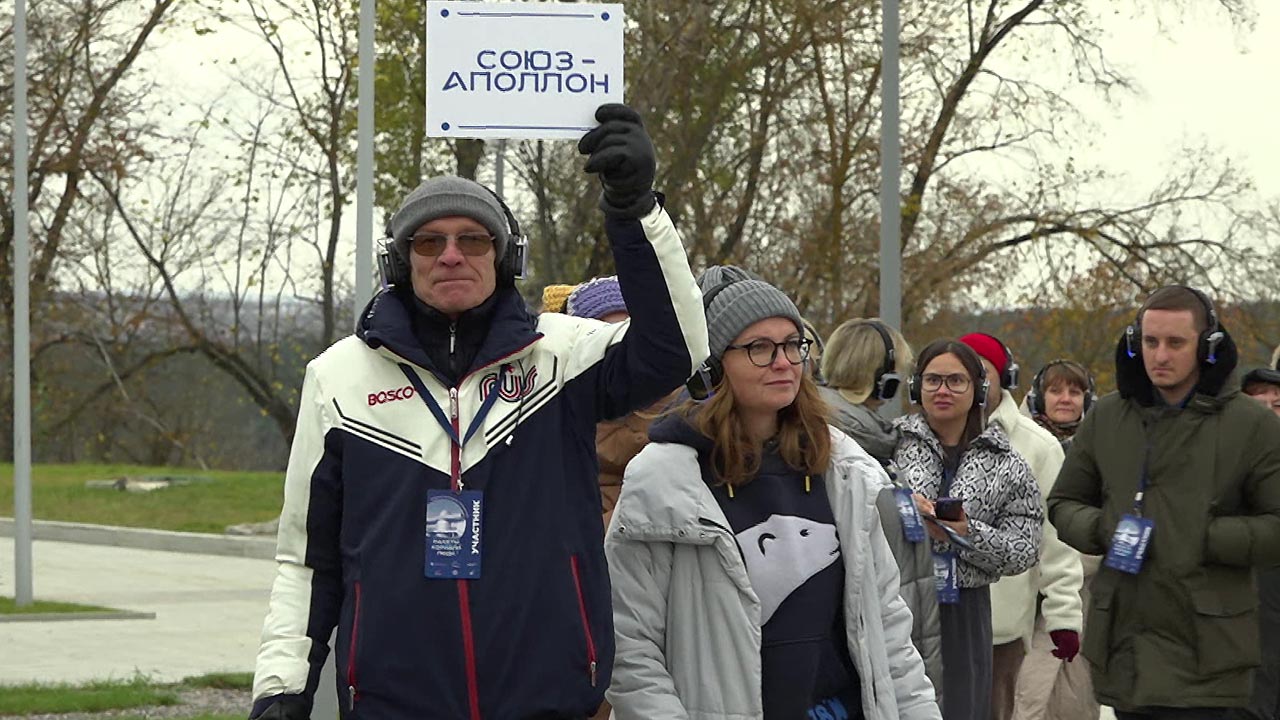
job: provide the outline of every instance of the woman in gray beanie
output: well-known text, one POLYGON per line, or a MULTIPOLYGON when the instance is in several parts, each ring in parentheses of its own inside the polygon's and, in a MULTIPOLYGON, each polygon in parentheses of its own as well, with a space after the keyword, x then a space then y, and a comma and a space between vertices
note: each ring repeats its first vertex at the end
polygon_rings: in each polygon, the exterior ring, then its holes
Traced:
POLYGON ((888 481, 878 463, 826 421, 826 409, 805 366, 809 350, 799 313, 790 299, 766 282, 722 269, 701 279, 712 358, 697 379, 704 402, 689 401, 654 424, 649 445, 627 466, 622 493, 604 542, 612 584, 616 641, 614 678, 607 694, 618 720, 673 718, 788 720, 805 717, 941 719, 932 688, 910 636, 912 619, 898 592, 898 572, 875 511, 876 489, 888 481))

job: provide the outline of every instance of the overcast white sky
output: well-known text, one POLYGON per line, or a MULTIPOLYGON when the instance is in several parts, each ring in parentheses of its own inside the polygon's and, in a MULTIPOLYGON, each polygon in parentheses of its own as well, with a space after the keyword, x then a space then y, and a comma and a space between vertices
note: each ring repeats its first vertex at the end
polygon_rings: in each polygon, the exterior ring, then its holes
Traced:
POLYGON ((1152 183, 1157 180, 1172 151, 1187 141, 1206 140, 1239 161, 1252 174, 1263 197, 1280 198, 1280 139, 1277 135, 1280 96, 1280 1, 1256 0, 1258 24, 1252 32, 1240 33, 1218 14, 1202 10, 1193 12, 1188 19, 1159 33, 1150 17, 1133 18, 1118 14, 1108 21, 1109 35, 1104 44, 1111 58, 1136 78, 1144 94, 1122 99, 1109 110, 1102 106, 1096 119, 1103 133, 1092 153, 1109 167, 1127 170, 1152 183))
MULTIPOLYGON (((1098 166, 1132 181, 1133 192, 1143 196, 1162 179, 1184 145, 1206 145, 1219 149, 1249 173, 1256 182, 1260 202, 1280 201, 1280 140, 1277 135, 1280 102, 1280 0, 1255 0, 1257 23, 1252 32, 1232 26, 1212 0, 1196 0, 1182 17, 1170 10, 1163 28, 1151 14, 1135 14, 1122 0, 1095 0, 1100 16, 1105 17, 1106 36, 1100 40, 1109 60, 1135 79, 1141 91, 1137 95, 1120 94, 1107 103, 1087 88, 1068 89, 1068 94, 1089 113, 1098 133, 1073 151, 1080 166, 1098 166)), ((160 69, 165 97, 184 96, 193 102, 203 102, 226 83, 227 72, 270 71, 272 60, 258 39, 226 27, 200 37, 182 31, 165 33, 159 40, 165 47, 153 58, 151 67, 160 69), (227 66, 231 57, 239 59, 237 65, 227 66)), ((1115 187, 1082 188, 1082 196, 1111 193, 1115 187)), ((1280 239, 1268 238, 1264 241, 1274 247, 1280 239)))

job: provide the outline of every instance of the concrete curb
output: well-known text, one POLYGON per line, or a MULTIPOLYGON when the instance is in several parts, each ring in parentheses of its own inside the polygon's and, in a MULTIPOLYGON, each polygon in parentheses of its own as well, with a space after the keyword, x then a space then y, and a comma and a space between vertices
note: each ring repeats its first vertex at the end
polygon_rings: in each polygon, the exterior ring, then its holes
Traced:
POLYGON ((101 612, 31 613, 21 614, 0 614, 0 623, 15 622, 43 622, 66 621, 105 620, 154 620, 157 615, 153 612, 118 611, 103 611, 101 612))
MULTIPOLYGON (((231 536, 66 522, 58 521, 34 520, 33 525, 33 537, 37 540, 90 544, 184 553, 241 557, 256 559, 275 559, 276 538, 231 536)), ((16 529, 12 518, 0 517, 0 537, 13 537, 16 529)))

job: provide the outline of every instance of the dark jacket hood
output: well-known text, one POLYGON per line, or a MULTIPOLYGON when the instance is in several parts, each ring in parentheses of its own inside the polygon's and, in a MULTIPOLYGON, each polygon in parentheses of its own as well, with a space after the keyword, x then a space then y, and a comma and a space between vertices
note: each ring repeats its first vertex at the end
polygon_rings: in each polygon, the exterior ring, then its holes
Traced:
POLYGON ((651 441, 684 445, 695 449, 702 458, 710 455, 714 446, 712 439, 702 434, 682 412, 674 412, 658 419, 650 426, 649 437, 651 441))
MULTIPOLYGON (((1219 324, 1219 329, 1223 334, 1223 339, 1216 347, 1216 363, 1202 362, 1200 376, 1188 405, 1212 411, 1218 409, 1240 390, 1236 385, 1228 382, 1238 363, 1239 358, 1237 347, 1231 335, 1223 325, 1219 324)), ((1116 348, 1115 359, 1117 390, 1122 398, 1133 400, 1143 407, 1149 407, 1159 404, 1155 389, 1146 373, 1139 345, 1136 356, 1129 356, 1129 344, 1122 333, 1116 348)))
MULTIPOLYGON (((371 348, 375 349, 385 346, 404 359, 434 371, 435 367, 414 331, 413 315, 419 312, 410 300, 392 291, 385 290, 378 293, 368 304, 357 322, 355 334, 371 348)), ((539 337, 536 317, 529 309, 520 293, 513 287, 499 287, 476 317, 476 321, 488 324, 487 331, 471 364, 471 368, 481 367, 513 353, 530 344, 539 337)), ((469 321, 468 313, 463 313, 456 322, 465 323, 469 321)), ((441 344, 448 344, 447 334, 440 338, 441 344)))

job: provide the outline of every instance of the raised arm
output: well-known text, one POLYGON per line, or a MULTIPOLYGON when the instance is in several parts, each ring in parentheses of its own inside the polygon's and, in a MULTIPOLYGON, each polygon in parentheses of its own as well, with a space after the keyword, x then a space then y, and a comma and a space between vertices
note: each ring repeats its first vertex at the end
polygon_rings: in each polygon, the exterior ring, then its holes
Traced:
MULTIPOLYGON (((652 189, 656 166, 653 146, 637 113, 624 105, 601 105, 596 116, 601 124, 583 137, 579 144, 580 151, 589 155, 585 170, 599 175, 603 191, 600 205, 605 214, 605 229, 611 246, 621 290, 631 318, 624 332, 611 334, 611 345, 605 350, 594 381, 597 419, 617 417, 648 405, 680 386, 708 356, 707 333, 701 295, 692 276, 681 238, 652 189)), ((595 360, 588 351, 582 360, 591 364, 595 360)))

